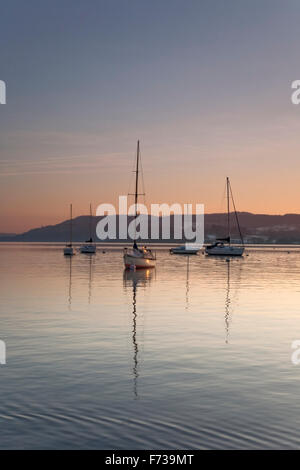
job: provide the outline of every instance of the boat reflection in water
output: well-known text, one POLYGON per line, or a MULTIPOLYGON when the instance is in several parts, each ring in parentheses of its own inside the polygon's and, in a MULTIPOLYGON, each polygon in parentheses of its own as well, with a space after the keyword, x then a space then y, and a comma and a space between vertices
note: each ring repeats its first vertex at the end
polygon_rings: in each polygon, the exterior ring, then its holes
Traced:
MULTIPOLYGON (((89 305, 91 302, 92 294, 92 290, 93 272, 95 268, 95 258, 92 253, 89 255, 87 254, 84 261, 85 266, 81 262, 79 266, 78 263, 75 263, 75 279, 76 281, 76 272, 80 271, 88 272, 87 300, 89 305), (77 264, 77 267, 80 269, 76 269, 77 264)), ((68 310, 71 311, 72 309, 72 296, 73 282, 73 278, 72 280, 74 267, 73 264, 73 257, 66 257, 66 261, 68 272, 66 279, 68 275, 68 291, 67 298, 68 310)), ((78 291, 78 286, 77 289, 75 287, 75 295, 78 291)))
POLYGON ((232 260, 228 258, 226 261, 226 285, 225 308, 224 318, 225 320, 225 332, 226 334, 225 339, 225 343, 229 344, 230 325, 232 318, 233 311, 238 299, 238 293, 240 282, 241 273, 243 264, 242 260, 232 260), (235 277, 232 281, 234 285, 234 291, 232 292, 231 286, 231 282, 232 272, 233 271, 235 277))
POLYGON ((190 291, 189 284, 189 266, 190 260, 188 255, 187 257, 186 275, 186 303, 185 310, 188 310, 189 306, 189 289, 190 291))
POLYGON ((89 274, 88 291, 88 304, 92 303, 91 302, 92 288, 92 275, 94 267, 95 261, 94 257, 91 253, 89 256, 88 254, 89 262, 89 274))
POLYGON ((133 358, 132 375, 133 373, 133 390, 135 398, 138 398, 138 388, 139 366, 139 348, 137 330, 138 323, 137 294, 138 288, 146 288, 148 284, 151 280, 153 274, 153 270, 147 269, 136 271, 126 270, 125 268, 123 278, 125 293, 132 287, 132 336, 133 358))
POLYGON ((68 306, 68 310, 71 311, 72 307, 72 256, 69 256, 66 261, 69 265, 69 277, 68 294, 68 301, 67 299, 68 306))
POLYGON ((226 290, 225 309, 225 325, 226 337, 225 341, 227 345, 228 344, 229 338, 230 315, 230 260, 227 260, 226 267, 227 265, 227 279, 226 290))

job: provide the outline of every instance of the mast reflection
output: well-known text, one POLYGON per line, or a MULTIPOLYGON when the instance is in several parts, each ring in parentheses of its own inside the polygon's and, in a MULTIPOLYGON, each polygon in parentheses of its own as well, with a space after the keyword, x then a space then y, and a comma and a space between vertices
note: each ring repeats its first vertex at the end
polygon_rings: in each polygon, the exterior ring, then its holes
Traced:
POLYGON ((127 288, 132 287, 132 336, 133 358, 132 374, 133 376, 133 392, 136 399, 138 398, 138 388, 139 366, 139 347, 137 333, 137 322, 138 318, 137 305, 137 294, 138 288, 142 287, 146 287, 150 281, 152 276, 152 270, 148 269, 145 269, 137 271, 125 270, 124 271, 123 279, 125 291, 127 291, 127 288))
POLYGON ((189 261, 190 257, 188 254, 187 259, 187 263, 186 280, 186 305, 185 309, 188 310, 189 306, 189 261))
POLYGON ((227 277, 226 290, 225 309, 225 328, 226 336, 225 341, 227 345, 229 341, 229 336, 230 316, 230 260, 227 260, 226 264, 227 266, 227 277))
POLYGON ((71 311, 72 307, 72 261, 73 257, 71 256, 69 256, 67 260, 69 263, 69 280, 68 297, 68 310, 71 311))
POLYGON ((226 285, 225 308, 224 316, 225 324, 225 343, 229 345, 230 329, 230 325, 232 318, 234 304, 236 303, 239 288, 242 269, 243 263, 242 259, 236 260, 231 260, 229 257, 226 261, 226 285), (235 290, 232 295, 232 268, 236 273, 235 280, 234 285, 235 283, 235 290), (235 266, 237 269, 237 264, 239 269, 235 270, 235 266), (232 263, 236 263, 233 266, 232 263))
POLYGON ((89 276, 88 293, 88 304, 92 303, 91 302, 92 288, 92 270, 94 262, 94 255, 92 254, 88 254, 89 260, 89 276))

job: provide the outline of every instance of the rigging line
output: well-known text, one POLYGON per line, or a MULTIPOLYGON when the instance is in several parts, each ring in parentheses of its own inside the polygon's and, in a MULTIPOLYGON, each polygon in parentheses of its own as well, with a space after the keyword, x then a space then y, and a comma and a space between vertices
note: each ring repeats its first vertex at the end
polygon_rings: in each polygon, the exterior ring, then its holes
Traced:
POLYGON ((229 238, 229 245, 230 243, 230 196, 229 191, 230 193, 229 183, 229 179, 227 176, 226 180, 227 184, 227 235, 229 238))
POLYGON ((127 195, 130 195, 130 191, 132 186, 133 176, 133 175, 135 172, 136 154, 134 157, 133 163, 130 180, 129 183, 128 192, 127 190, 127 195))
POLYGON ((232 201, 235 214, 235 216, 239 232, 240 237, 242 244, 243 246, 244 244, 244 242, 239 222, 235 205, 233 197, 233 195, 230 180, 229 182, 229 187, 232 201))
POLYGON ((144 205, 146 205, 146 195, 144 179, 143 164, 142 165, 141 150, 140 153, 140 168, 141 180, 142 194, 141 194, 143 197, 144 205))
POLYGON ((224 212, 224 203, 226 191, 226 181, 223 189, 223 191, 218 207, 215 209, 217 209, 218 213, 220 213, 224 212))

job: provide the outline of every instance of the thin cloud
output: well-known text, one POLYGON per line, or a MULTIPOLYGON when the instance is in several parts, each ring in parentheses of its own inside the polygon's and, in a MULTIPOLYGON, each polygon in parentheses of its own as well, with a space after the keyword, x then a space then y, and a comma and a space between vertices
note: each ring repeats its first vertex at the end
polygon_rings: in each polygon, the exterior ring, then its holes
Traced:
POLYGON ((84 171, 85 173, 92 172, 96 169, 106 170, 109 168, 118 168, 122 167, 127 168, 129 160, 127 153, 111 153, 109 154, 99 155, 92 157, 87 157, 83 155, 45 158, 45 160, 27 160, 23 161, 17 160, 14 161, 6 160, 0 162, 0 177, 24 175, 55 174, 69 174, 84 171), (35 167, 32 171, 28 167, 35 167))

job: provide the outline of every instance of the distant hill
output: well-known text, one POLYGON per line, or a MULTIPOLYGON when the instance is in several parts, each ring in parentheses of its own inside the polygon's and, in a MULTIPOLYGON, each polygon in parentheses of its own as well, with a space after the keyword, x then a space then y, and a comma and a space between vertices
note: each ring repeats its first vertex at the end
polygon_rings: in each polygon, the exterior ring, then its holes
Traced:
MULTIPOLYGON (((251 243, 300 243, 300 214, 271 215, 259 214, 254 214, 246 212, 239 212, 238 215, 241 228, 246 242, 251 243)), ((68 241, 69 235, 69 219, 58 224, 33 229, 21 234, 0 234, 0 242, 64 242, 68 241)), ((205 215, 205 240, 209 241, 213 239, 217 236, 221 237, 226 235, 227 218, 227 214, 221 214, 216 213, 205 215)), ((83 242, 89 238, 89 216, 79 216, 73 220, 73 242, 83 242)), ((230 218, 232 229, 231 234, 232 238, 238 239, 238 233, 235 221, 234 213, 230 213, 230 218)), ((93 238, 100 243, 100 240, 96 240, 96 225, 103 218, 94 216, 92 219, 92 228, 93 238)), ((168 240, 156 240, 166 242, 180 242, 180 240, 174 240, 173 235, 174 216, 170 216, 171 235, 168 240)), ((119 216, 117 216, 117 234, 119 225, 119 216)), ((162 223, 162 218, 159 219, 160 228, 162 223)), ((128 217, 128 222, 132 221, 132 217, 128 217)), ((117 238, 116 240, 105 240, 108 241, 121 241, 117 238)), ((150 242, 147 239, 143 242, 150 242)))
POLYGON ((0 231, 0 237, 12 237, 18 235, 15 233, 1 233, 0 231))

